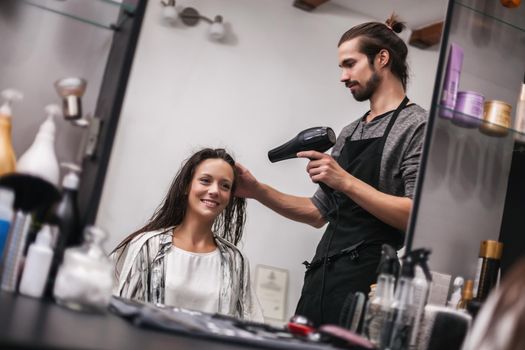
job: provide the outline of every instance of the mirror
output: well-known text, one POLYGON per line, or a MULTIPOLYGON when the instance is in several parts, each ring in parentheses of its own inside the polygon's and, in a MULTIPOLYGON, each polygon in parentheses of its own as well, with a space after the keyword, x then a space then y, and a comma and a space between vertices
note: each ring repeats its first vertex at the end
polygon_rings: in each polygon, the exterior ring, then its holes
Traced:
MULTIPOLYGON (((369 108, 368 103, 357 103, 339 81, 340 75, 337 59, 337 43, 342 33, 357 23, 374 20, 357 12, 361 2, 337 1, 329 1, 310 14, 292 6, 291 1, 214 1, 200 1, 198 11, 210 15, 221 14, 227 27, 227 37, 221 42, 210 41, 206 36, 207 24, 187 27, 181 24, 170 26, 161 21, 162 6, 156 2, 149 2, 115 140, 96 223, 107 230, 111 236, 106 245, 108 251, 129 234, 143 225, 161 202, 182 161, 202 147, 225 147, 261 181, 287 193, 310 197, 317 188, 305 174, 306 160, 297 159, 271 164, 266 153, 308 127, 324 125, 332 127, 338 134, 344 126, 362 116, 369 108)), ((241 248, 249 258, 254 280, 256 266, 261 265, 279 268, 289 272, 283 321, 293 314, 300 294, 305 269, 301 262, 312 258, 323 231, 285 219, 251 199, 248 203, 248 217, 241 248)), ((438 57, 438 48, 423 50, 409 46, 410 79, 407 96, 427 110, 430 106, 438 57)), ((439 1, 440 13, 427 5, 436 1, 401 2, 407 12, 392 8, 390 1, 368 1, 383 22, 394 9, 403 20, 421 19, 426 12, 438 21, 444 17, 446 1, 439 1), (417 6, 418 16, 412 16, 417 6)))

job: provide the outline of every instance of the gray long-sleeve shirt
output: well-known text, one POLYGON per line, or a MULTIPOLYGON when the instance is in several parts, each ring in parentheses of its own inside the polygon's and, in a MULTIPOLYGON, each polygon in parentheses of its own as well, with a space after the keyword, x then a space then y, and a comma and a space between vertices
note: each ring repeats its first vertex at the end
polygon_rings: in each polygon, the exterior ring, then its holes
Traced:
MULTIPOLYGON (((386 140, 381 160, 379 179, 379 191, 396 196, 413 198, 413 196, 423 142, 427 113, 424 109, 415 104, 410 104, 401 111, 386 140)), ((393 110, 382 115, 378 116, 368 123, 364 122, 366 115, 343 128, 337 139, 331 155, 337 160, 347 137, 355 130, 351 137, 351 141, 382 137, 394 112, 393 110)), ((333 203, 320 187, 314 194, 311 200, 325 218, 327 213, 331 210, 333 203)))

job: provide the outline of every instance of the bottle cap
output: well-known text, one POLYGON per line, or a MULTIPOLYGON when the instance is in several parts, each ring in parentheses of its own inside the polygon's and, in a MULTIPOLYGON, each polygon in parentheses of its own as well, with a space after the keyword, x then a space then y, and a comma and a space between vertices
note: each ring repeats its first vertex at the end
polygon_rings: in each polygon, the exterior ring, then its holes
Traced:
POLYGON ((5 101, 0 107, 0 114, 6 116, 10 117, 12 116, 12 112, 11 107, 12 102, 16 102, 21 100, 23 99, 23 95, 20 91, 13 89, 4 89, 6 90, 2 90, 0 94, 5 101))
POLYGON ((463 277, 459 276, 458 276, 454 279, 453 284, 454 288, 460 288, 464 285, 464 281, 463 277))
POLYGON ((60 164, 62 167, 68 169, 69 171, 64 177, 62 183, 63 188, 75 190, 78 189, 80 180, 79 177, 78 173, 82 172, 81 171, 81 167, 73 163, 67 163, 65 162, 60 164))
POLYGON ((484 258, 494 259, 498 260, 501 259, 503 248, 503 243, 497 241, 491 240, 485 240, 481 242, 480 246, 479 257, 484 258))
POLYGON ((0 203, 4 203, 6 205, 10 207, 12 207, 14 202, 15 196, 14 191, 8 188, 4 187, 0 187, 0 203))
POLYGON ((378 274, 387 274, 397 276, 399 270, 400 264, 395 249, 389 245, 383 243, 382 248, 382 253, 380 262, 378 266, 378 274))

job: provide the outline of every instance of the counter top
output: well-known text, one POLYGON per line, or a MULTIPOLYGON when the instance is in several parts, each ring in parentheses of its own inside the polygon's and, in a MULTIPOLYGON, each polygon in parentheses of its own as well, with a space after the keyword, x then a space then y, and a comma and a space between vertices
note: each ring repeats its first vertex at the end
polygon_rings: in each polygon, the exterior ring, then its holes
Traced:
POLYGON ((4 292, 0 292, 0 348, 19 349, 123 349, 129 350, 138 349, 153 349, 157 350, 168 349, 204 349, 208 350, 245 349, 259 349, 260 347, 243 345, 200 339, 137 327, 126 320, 109 312, 102 314, 90 314, 73 311, 57 305, 50 301, 44 301, 4 292))

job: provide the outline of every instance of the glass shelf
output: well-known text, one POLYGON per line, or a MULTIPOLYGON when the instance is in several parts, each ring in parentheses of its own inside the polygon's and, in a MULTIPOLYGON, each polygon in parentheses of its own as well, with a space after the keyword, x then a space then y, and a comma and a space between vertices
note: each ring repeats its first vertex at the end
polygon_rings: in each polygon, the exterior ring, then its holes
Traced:
POLYGON ((119 15, 121 9, 130 14, 134 13, 136 9, 136 3, 126 3, 116 0, 69 0, 65 1, 59 0, 49 0, 45 1, 39 0, 22 0, 23 4, 31 6, 72 19, 101 28, 112 30, 117 30, 119 26, 117 22, 119 15))
POLYGON ((455 0, 454 3, 459 6, 470 10, 480 15, 493 20, 510 27, 520 31, 525 32, 525 3, 516 8, 508 8, 503 6, 500 1, 494 0, 489 2, 474 0, 455 0))
POLYGON ((435 105, 435 113, 437 118, 444 120, 448 120, 456 126, 469 129, 479 129, 482 134, 493 137, 505 137, 511 134, 515 134, 525 136, 525 131, 517 130, 512 127, 506 127, 499 124, 487 121, 474 116, 457 111, 441 105, 435 105))

